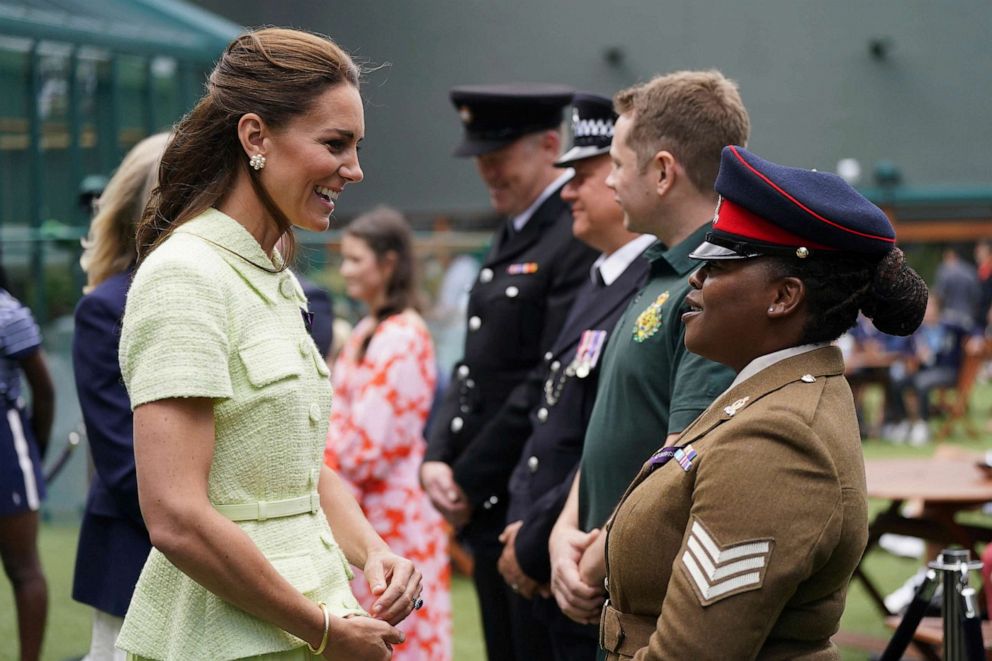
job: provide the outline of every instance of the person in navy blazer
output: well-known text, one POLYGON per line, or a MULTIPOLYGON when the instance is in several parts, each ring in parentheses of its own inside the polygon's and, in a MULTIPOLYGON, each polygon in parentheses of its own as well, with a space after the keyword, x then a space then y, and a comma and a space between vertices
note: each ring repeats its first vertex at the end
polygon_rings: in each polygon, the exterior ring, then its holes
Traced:
MULTIPOLYGON (((557 167, 573 167, 575 174, 562 190, 561 198, 572 207, 573 235, 600 252, 543 363, 528 376, 529 401, 508 401, 485 433, 501 440, 503 448, 515 445, 518 449, 509 484, 508 523, 500 539, 505 543, 498 567, 513 592, 514 639, 517 657, 579 661, 596 658, 597 626, 574 623, 561 612, 548 590, 551 573, 548 545, 549 536, 566 501, 582 452, 582 446, 597 390, 598 363, 614 325, 630 299, 646 281, 649 263, 640 256, 655 241, 654 237, 631 233, 625 228, 623 213, 605 182, 611 166, 609 155, 615 117, 611 99, 579 92, 574 96, 572 130, 574 146, 557 161, 557 167)), ((498 455, 479 459, 488 466, 498 462, 498 455)))
POLYGON ((128 154, 100 198, 80 263, 87 274, 86 293, 76 307, 72 354, 76 386, 95 471, 90 486, 78 544, 72 598, 95 608, 88 661, 122 660, 122 652, 114 650, 114 644, 140 572, 152 546, 139 507, 133 447, 131 407, 118 364, 120 329, 135 257, 134 228, 157 181, 158 164, 170 136, 159 133, 140 142, 128 154))

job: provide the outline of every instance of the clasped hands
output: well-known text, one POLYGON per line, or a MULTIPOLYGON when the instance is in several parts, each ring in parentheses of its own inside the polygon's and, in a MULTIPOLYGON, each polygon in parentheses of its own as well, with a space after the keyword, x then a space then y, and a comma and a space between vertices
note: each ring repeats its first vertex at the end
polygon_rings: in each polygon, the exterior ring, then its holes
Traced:
POLYGON ((566 616, 581 624, 598 624, 605 597, 604 580, 606 576, 605 557, 605 534, 599 529, 584 532, 574 527, 556 525, 549 540, 549 549, 551 564, 551 591, 559 607, 566 616))
POLYGON ((450 524, 456 529, 463 527, 469 521, 471 514, 471 507, 465 494, 455 481, 452 469, 448 464, 440 461, 427 461, 422 464, 420 471, 420 478, 421 484, 434 506, 450 524))
POLYGON ((372 617, 333 617, 328 646, 323 655, 325 659, 354 658, 376 660, 392 658, 392 645, 403 643, 405 636, 395 626, 411 613, 422 592, 422 575, 410 561, 386 549, 369 551, 363 570, 372 594, 377 597, 370 610, 372 617))

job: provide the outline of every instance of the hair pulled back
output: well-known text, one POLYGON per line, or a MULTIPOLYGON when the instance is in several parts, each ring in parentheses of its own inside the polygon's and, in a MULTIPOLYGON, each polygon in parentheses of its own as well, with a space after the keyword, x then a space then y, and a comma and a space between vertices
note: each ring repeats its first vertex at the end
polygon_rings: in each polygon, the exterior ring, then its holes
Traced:
POLYGON ((88 275, 84 294, 112 276, 125 271, 136 261, 135 233, 156 184, 161 158, 170 136, 166 133, 158 133, 143 139, 129 151, 99 197, 98 210, 92 219, 87 237, 82 240, 84 251, 80 259, 81 268, 88 275))
MULTIPOLYGON (((345 83, 358 87, 361 72, 350 56, 328 38, 307 32, 278 28, 266 28, 239 36, 228 46, 209 77, 205 94, 191 111, 174 128, 174 137, 162 158, 157 195, 138 227, 137 246, 139 260, 143 259, 177 227, 220 201, 232 188, 239 171, 246 171, 257 197, 284 233, 290 229, 291 223, 266 190, 257 172, 248 166, 248 160, 239 140, 237 128, 240 118, 247 113, 256 113, 272 128, 281 128, 295 117, 307 112, 315 99, 332 86, 345 83)), ((292 234, 288 232, 285 248, 286 264, 291 261, 295 245, 292 234)))
POLYGON ((809 312, 803 334, 802 343, 828 342, 836 339, 855 324, 859 310, 864 313, 881 332, 894 335, 905 336, 914 332, 922 321, 928 296, 927 284, 905 261, 903 251, 894 247, 880 260, 876 257, 848 254, 802 259, 775 257, 771 258, 780 276, 797 276, 806 285, 806 300, 809 312))
POLYGON ((409 223, 399 211, 387 206, 378 206, 354 219, 344 230, 345 234, 361 240, 368 246, 380 263, 391 253, 394 257, 394 268, 386 284, 385 301, 380 308, 370 311, 376 322, 372 330, 366 337, 360 350, 359 361, 363 358, 377 326, 387 318, 409 309, 421 310, 417 289, 412 233, 409 223))

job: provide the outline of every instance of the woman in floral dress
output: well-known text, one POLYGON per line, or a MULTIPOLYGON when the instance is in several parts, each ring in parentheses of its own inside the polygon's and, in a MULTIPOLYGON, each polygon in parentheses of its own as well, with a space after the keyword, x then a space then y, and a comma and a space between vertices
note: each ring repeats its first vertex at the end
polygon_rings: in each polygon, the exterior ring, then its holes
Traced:
MULTIPOLYGON (((401 626, 407 641, 395 647, 393 658, 400 661, 445 661, 451 658, 451 626, 450 583, 447 537, 443 522, 418 483, 418 472, 426 447, 422 431, 432 402, 436 377, 434 349, 424 321, 417 312, 411 233, 406 220, 396 211, 380 207, 356 219, 346 228, 342 241, 342 271, 349 296, 366 304, 369 314, 358 323, 333 368, 334 393, 325 459, 348 482, 372 525, 394 551, 413 561, 423 574, 423 608, 414 612, 401 626)), ((357 576, 351 587, 363 606, 373 602, 365 582, 357 576)))

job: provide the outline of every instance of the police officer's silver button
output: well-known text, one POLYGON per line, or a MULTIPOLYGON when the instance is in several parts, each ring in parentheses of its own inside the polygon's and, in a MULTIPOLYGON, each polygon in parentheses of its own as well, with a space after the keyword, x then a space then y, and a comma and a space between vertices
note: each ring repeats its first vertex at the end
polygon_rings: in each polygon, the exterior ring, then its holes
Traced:
POLYGON ((469 329, 473 331, 477 330, 481 327, 482 323, 481 317, 474 316, 469 319, 468 324, 469 329))
POLYGON ((549 351, 545 353, 544 357, 545 361, 550 361, 553 357, 553 352, 549 351))
POLYGON ((550 368, 555 371, 559 370, 561 366, 561 365, 560 361, 555 361, 551 363, 550 368))
POLYGON ((319 405, 316 403, 312 403, 309 408, 309 416, 311 421, 315 423, 319 421, 321 417, 321 413, 319 405))
POLYGON ((506 296, 510 298, 514 298, 518 296, 520 290, 515 286, 508 286, 505 291, 506 296))
POLYGON ((493 505, 494 505, 498 504, 499 500, 499 499, 496 495, 493 495, 489 498, 488 502, 493 505))
POLYGON ((492 508, 492 504, 488 501, 484 501, 482 505, 485 510, 489 510, 492 508))
POLYGON ((543 423, 547 420, 549 413, 548 409, 543 407, 537 411, 537 417, 539 421, 543 423))
POLYGON ((470 368, 466 365, 460 365, 457 370, 458 377, 463 379, 467 377, 470 373, 470 368))
POLYGON ((475 381, 472 379, 466 379, 465 384, 466 388, 471 389, 475 388, 475 381))
POLYGON ((457 433, 463 428, 464 424, 464 420, 460 417, 454 417, 450 423, 450 428, 452 432, 457 433))
POLYGON ((527 462, 527 467, 531 473, 536 473, 538 469, 539 465, 539 459, 535 456, 530 456, 527 462))
POLYGON ((493 269, 485 268, 480 271, 479 279, 481 283, 488 283, 493 279, 494 273, 492 270, 493 269))

